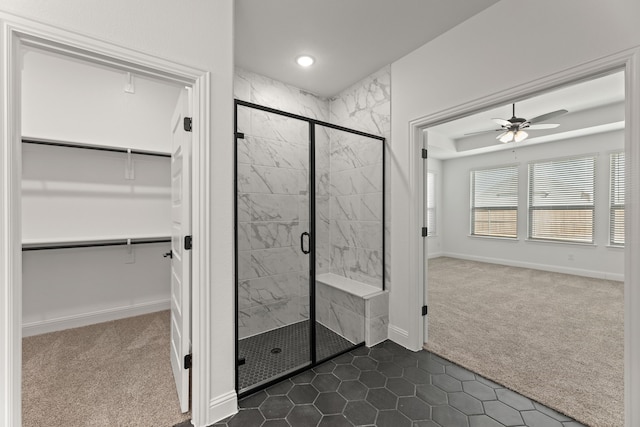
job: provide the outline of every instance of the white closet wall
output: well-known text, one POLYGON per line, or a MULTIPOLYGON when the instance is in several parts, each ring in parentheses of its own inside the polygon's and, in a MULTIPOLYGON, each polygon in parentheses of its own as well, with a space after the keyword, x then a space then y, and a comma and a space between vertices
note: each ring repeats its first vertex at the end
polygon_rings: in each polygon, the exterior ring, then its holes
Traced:
MULTIPOLYGON (((123 153, 23 143, 22 243, 37 243, 156 237, 170 237, 171 203, 170 158, 123 153), (126 172, 133 161, 133 179, 127 179, 126 172)), ((22 137, 167 153, 171 152, 170 121, 181 87, 137 76, 132 77, 134 93, 124 92, 129 80, 126 73, 32 49, 24 51, 22 78, 22 137)), ((123 246, 23 251, 23 332, 25 336, 110 320, 169 308, 170 288, 170 260, 161 256, 170 250, 169 242, 123 246)))

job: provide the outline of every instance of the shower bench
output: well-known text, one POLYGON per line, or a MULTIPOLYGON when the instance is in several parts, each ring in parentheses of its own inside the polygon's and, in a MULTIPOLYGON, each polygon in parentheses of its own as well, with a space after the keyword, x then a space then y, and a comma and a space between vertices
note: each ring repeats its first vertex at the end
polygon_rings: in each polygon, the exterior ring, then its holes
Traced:
POLYGON ((332 273, 324 273, 316 276, 316 318, 318 322, 355 344, 363 342, 369 347, 387 339, 388 313, 388 306, 389 298, 388 291, 342 276, 332 273))

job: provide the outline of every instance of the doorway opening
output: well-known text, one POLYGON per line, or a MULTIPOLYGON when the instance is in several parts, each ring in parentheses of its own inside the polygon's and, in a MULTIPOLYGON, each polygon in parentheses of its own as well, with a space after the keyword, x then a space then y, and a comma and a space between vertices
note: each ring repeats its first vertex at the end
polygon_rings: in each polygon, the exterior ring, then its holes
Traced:
POLYGON ((523 117, 547 116, 547 112, 569 111, 548 118, 559 126, 546 125, 539 131, 533 125, 526 140, 504 143, 497 140, 505 133, 498 118, 512 112, 512 104, 426 128, 424 132, 430 158, 424 163, 425 191, 424 220, 437 225, 436 231, 426 239, 424 260, 426 291, 429 308, 429 334, 425 334, 425 348, 589 425, 624 423, 624 310, 625 262, 624 227, 625 88, 623 71, 613 71, 514 102, 523 117), (439 177, 429 186, 429 177, 439 177), (587 377, 580 370, 591 372, 587 377))
MULTIPOLYGON (((50 54, 54 53, 80 62, 85 61, 99 68, 123 71, 139 77, 191 88, 194 123, 193 130, 193 181, 199 190, 192 200, 193 232, 199 244, 193 247, 192 271, 195 277, 208 277, 208 268, 200 258, 201 251, 208 251, 210 238, 206 233, 200 234, 207 226, 210 213, 207 205, 209 184, 202 179, 200 171, 210 163, 203 155, 204 129, 208 129, 208 104, 200 102, 206 94, 208 75, 200 71, 119 47, 88 40, 77 34, 72 34, 35 23, 6 23, 7 55, 4 70, 7 103, 3 118, 5 134, 3 180, 6 193, 3 215, 5 243, 3 254, 3 271, 7 280, 4 281, 3 317, 7 327, 2 335, 6 345, 2 355, 6 375, 6 384, 3 402, 7 424, 21 425, 22 375, 21 357, 23 316, 22 195, 22 148, 28 145, 33 150, 70 151, 69 157, 74 157, 79 152, 97 151, 113 156, 109 160, 118 164, 123 175, 135 176, 136 164, 145 172, 147 163, 163 163, 166 152, 161 156, 154 156, 153 150, 135 150, 128 146, 125 151, 108 149, 110 144, 69 144, 73 147, 55 143, 62 141, 33 138, 30 143, 23 143, 21 115, 22 99, 22 58, 24 49, 39 49, 50 54), (91 150, 77 145, 93 145, 91 150), (125 155, 121 162, 113 159, 125 155)), ((131 260, 155 245, 166 245, 166 238, 147 237, 118 239, 112 234, 107 234, 105 240, 92 235, 92 243, 102 243, 99 249, 107 251, 121 245, 125 250, 124 260, 131 260)), ((201 364, 207 364, 209 353, 205 350, 193 363, 192 370, 196 378, 191 398, 194 423, 204 423, 206 405, 202 406, 203 393, 201 384, 208 382, 197 377, 201 364)), ((77 251, 83 248, 68 248, 78 242, 56 238, 24 242, 32 244, 30 254, 63 251, 77 251), (37 247, 63 240, 63 247, 49 250, 37 247)), ((188 318, 194 329, 192 344, 196 353, 209 338, 201 335, 202 316, 208 311, 209 301, 202 301, 188 318)), ((197 279, 192 290, 199 295, 205 291, 197 279)), ((53 325, 31 324, 31 327, 47 329, 53 325)), ((169 122, 158 125, 170 132, 169 122)), ((149 306, 142 305, 142 311, 156 311, 149 306)), ((85 165, 80 162, 72 166, 81 170, 85 165)), ((103 310, 103 315, 112 316, 111 310, 103 310)), ((128 79, 123 82, 125 89, 132 81, 128 79)), ((56 294, 57 299, 64 298, 64 294, 56 294)), ((108 185, 101 190, 112 190, 108 185)), ((188 376, 189 369, 183 368, 188 376)))
MULTIPOLYGON (((190 190, 179 183, 190 183, 181 147, 190 146, 188 133, 181 127, 188 105, 188 93, 184 85, 154 79, 26 46, 22 53, 22 178, 23 308, 23 425, 78 424, 92 419, 111 424, 142 423, 174 424, 188 419, 189 382, 177 352, 182 351, 182 314, 189 322, 190 284, 186 283, 186 295, 179 295, 183 271, 191 271, 179 238, 189 230, 172 230, 183 216, 181 200, 188 206, 190 190), (156 390, 153 401, 144 396, 153 396, 144 389, 156 390), (66 412, 54 409, 66 406, 75 408, 66 412), (175 386, 185 395, 179 401, 175 386), (95 406, 98 394, 104 404, 95 406)), ((187 334, 184 347, 189 350, 190 338, 187 334)))

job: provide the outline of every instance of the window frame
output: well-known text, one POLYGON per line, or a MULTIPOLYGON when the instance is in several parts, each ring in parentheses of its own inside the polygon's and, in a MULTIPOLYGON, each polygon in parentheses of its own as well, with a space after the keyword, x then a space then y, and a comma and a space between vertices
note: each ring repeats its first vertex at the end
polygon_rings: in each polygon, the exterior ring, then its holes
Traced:
POLYGON ((527 176, 528 180, 527 187, 527 240, 537 242, 568 244, 589 245, 595 245, 596 227, 596 198, 597 176, 597 161, 598 153, 587 153, 573 156, 533 160, 527 163, 527 176), (534 171, 533 167, 538 164, 566 162, 572 160, 583 160, 588 158, 593 162, 592 187, 592 199, 591 204, 578 205, 560 204, 541 206, 533 206, 533 187, 535 184, 533 175, 534 171), (581 210, 591 210, 591 233, 589 241, 577 239, 570 239, 562 237, 536 237, 533 235, 534 221, 534 211, 549 211, 560 210, 564 211, 581 210))
POLYGON ((609 230, 608 245, 612 247, 621 248, 625 248, 625 225, 624 220, 625 206, 624 202, 626 198, 625 189, 625 172, 626 164, 625 151, 622 150, 609 153, 609 230), (615 203, 614 204, 616 191, 619 191, 616 185, 617 180, 615 179, 620 177, 619 173, 614 168, 614 158, 621 156, 622 158, 622 172, 620 181, 622 189, 623 204, 615 203), (622 243, 614 241, 615 237, 614 212, 620 210, 623 212, 622 225, 622 243))
POLYGON ((518 240, 519 236, 519 215, 518 211, 520 201, 519 180, 519 164, 507 164, 470 170, 469 176, 470 180, 470 187, 469 231, 470 237, 474 237, 494 239, 518 240), (501 206, 475 207, 476 186, 475 177, 478 172, 497 171, 495 170, 506 169, 512 170, 515 174, 515 204, 512 206, 501 206), (500 211, 515 211, 514 235, 494 234, 479 234, 476 229, 476 217, 475 213, 479 210, 483 210, 487 212, 500 211))

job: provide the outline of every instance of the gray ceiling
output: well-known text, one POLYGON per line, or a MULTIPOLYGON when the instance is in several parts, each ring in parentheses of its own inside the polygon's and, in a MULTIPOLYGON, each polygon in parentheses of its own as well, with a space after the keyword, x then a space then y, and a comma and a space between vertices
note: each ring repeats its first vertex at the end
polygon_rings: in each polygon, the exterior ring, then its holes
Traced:
POLYGON ((237 66, 275 79, 325 97, 333 96, 356 82, 398 59, 494 4, 499 0, 241 0, 235 0, 235 62, 237 66), (294 62, 296 55, 308 54, 316 58, 316 64, 308 69, 303 69, 294 62))

